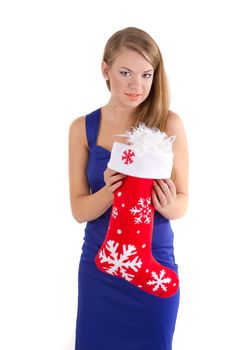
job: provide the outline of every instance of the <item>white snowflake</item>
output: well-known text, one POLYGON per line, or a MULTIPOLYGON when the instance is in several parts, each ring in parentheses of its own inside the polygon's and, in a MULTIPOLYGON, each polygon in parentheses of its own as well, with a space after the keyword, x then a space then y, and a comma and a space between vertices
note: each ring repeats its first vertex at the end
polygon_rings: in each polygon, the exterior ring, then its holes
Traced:
POLYGON ((120 254, 117 251, 119 244, 113 240, 109 240, 106 245, 106 250, 110 253, 106 256, 105 249, 102 249, 99 254, 100 263, 107 263, 111 266, 107 267, 104 267, 107 273, 114 275, 119 275, 129 281, 133 279, 135 275, 127 272, 129 268, 136 272, 141 268, 142 262, 137 255, 133 260, 128 259, 131 256, 137 254, 135 246, 130 244, 127 245, 123 244, 122 247, 122 253, 120 254), (119 269, 119 274, 117 273, 119 269), (120 255, 119 258, 118 254, 120 255))
POLYGON ((147 198, 140 198, 138 201, 137 205, 130 209, 130 212, 135 216, 134 221, 136 224, 143 223, 149 224, 150 222, 150 216, 152 211, 150 207, 151 202, 151 198, 149 197, 147 198))
POLYGON ((116 218, 118 215, 118 208, 117 207, 113 207, 112 210, 112 214, 113 218, 116 218))
POLYGON ((155 280, 149 281, 148 280, 147 285, 155 285, 153 289, 153 291, 157 291, 160 287, 163 291, 167 291, 167 286, 166 288, 165 284, 169 284, 171 282, 171 278, 167 277, 165 279, 164 277, 166 273, 164 269, 162 269, 159 276, 154 272, 151 273, 151 274, 154 279, 155 280))

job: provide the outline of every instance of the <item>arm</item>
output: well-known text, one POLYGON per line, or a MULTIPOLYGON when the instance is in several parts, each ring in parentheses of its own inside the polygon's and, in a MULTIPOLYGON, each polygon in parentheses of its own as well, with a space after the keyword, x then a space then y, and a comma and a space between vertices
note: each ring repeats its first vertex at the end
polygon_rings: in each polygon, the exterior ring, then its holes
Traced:
POLYGON ((173 151, 174 155, 171 179, 161 180, 156 180, 152 192, 152 199, 154 206, 162 215, 168 219, 176 219, 184 216, 188 206, 188 148, 186 136, 182 122, 178 115, 170 111, 169 113, 166 131, 165 131, 168 136, 176 135, 176 138, 173 144, 173 151))
POLYGON ((87 142, 86 138, 85 117, 79 117, 72 122, 69 128, 69 174, 70 196, 70 203, 73 217, 80 223, 90 221, 95 219, 101 215, 112 205, 113 197, 107 186, 105 186, 95 193, 90 195, 90 190, 86 174, 86 170, 89 154, 87 142))
POLYGON ((100 216, 112 205, 114 197, 114 191, 120 186, 125 175, 112 170, 107 167, 103 174, 106 185, 93 194, 90 194, 90 189, 86 175, 86 171, 89 154, 86 136, 85 117, 79 117, 72 122, 69 129, 69 172, 70 194, 70 201, 72 214, 76 221, 81 223, 93 220, 100 216))

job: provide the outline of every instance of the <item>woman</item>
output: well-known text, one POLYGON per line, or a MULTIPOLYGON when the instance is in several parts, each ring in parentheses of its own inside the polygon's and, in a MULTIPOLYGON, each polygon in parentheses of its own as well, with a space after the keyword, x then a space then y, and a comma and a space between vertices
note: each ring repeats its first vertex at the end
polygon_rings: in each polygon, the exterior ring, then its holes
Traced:
POLYGON ((188 200, 188 153, 185 132, 180 117, 169 109, 169 95, 162 57, 159 48, 151 37, 141 29, 130 27, 114 33, 106 44, 103 56, 102 72, 108 88, 111 93, 109 101, 106 105, 84 116, 77 118, 71 123, 69 131, 69 156, 70 198, 73 217, 80 223, 87 221, 79 266, 78 281, 78 309, 76 329, 76 350, 138 350, 171 350, 179 302, 179 291, 169 298, 160 298, 145 292, 124 280, 104 273, 96 267, 95 258, 106 236, 115 192, 122 184, 126 176, 108 168, 107 164, 110 158, 113 141, 121 136, 112 136, 125 133, 142 122, 149 128, 158 128, 169 136, 177 135, 173 146, 174 159, 171 178, 157 180, 153 186, 151 197, 154 208, 154 226, 151 251, 156 261, 178 272, 178 267, 175 261, 173 247, 173 232, 170 226, 170 220, 182 217, 186 212, 188 200))

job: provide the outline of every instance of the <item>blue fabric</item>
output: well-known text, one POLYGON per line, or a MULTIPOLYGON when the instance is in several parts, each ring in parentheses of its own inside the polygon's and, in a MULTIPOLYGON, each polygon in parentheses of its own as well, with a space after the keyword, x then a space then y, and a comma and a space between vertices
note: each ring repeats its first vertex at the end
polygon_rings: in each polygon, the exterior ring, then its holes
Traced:
MULTIPOLYGON (((85 229, 83 246, 79 264, 78 279, 78 307, 76 329, 76 341, 75 350, 171 350, 173 336, 179 304, 180 290, 173 296, 169 298, 159 298, 142 290, 123 279, 102 272, 95 266, 95 257, 105 238, 112 208, 111 206, 104 214, 94 220, 87 222, 85 229)), ((89 158, 87 166, 87 178, 93 194, 104 186, 103 173, 110 158, 110 151, 100 146, 96 145, 96 141, 100 123, 101 113, 101 107, 86 116, 86 131, 89 147, 89 158)), ((173 232, 170 225, 170 221, 155 211, 153 235, 152 240, 152 255, 160 263, 173 269, 178 273, 178 266, 175 262, 173 244, 173 232)))

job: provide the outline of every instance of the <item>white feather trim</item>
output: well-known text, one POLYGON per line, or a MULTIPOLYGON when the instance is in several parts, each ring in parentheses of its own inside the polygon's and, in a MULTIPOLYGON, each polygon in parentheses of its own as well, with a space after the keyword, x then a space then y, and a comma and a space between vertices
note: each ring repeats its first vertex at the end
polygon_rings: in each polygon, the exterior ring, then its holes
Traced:
POLYGON ((124 134, 113 135, 116 136, 120 136, 127 137, 128 144, 133 145, 136 153, 140 158, 144 153, 148 151, 155 152, 155 153, 159 151, 166 153, 172 152, 172 144, 177 136, 168 137, 165 132, 161 132, 158 128, 151 128, 147 127, 144 123, 139 123, 138 127, 134 127, 132 131, 128 131, 124 134))

